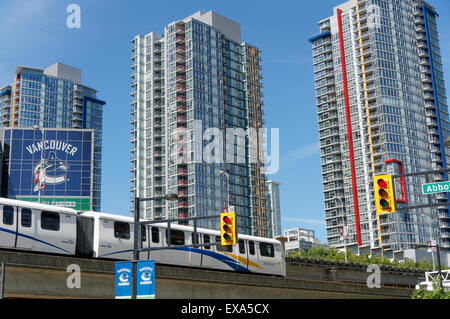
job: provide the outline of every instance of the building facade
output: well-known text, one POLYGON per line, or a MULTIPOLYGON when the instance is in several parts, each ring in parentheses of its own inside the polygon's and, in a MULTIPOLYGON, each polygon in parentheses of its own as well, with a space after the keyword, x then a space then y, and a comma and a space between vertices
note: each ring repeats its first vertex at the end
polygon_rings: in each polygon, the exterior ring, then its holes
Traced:
POLYGON ((93 180, 92 209, 98 212, 101 208, 101 171, 102 149, 102 123, 104 102, 96 98, 96 90, 81 84, 81 70, 58 62, 45 69, 34 68, 22 66, 16 67, 16 74, 13 83, 0 89, 0 128, 17 128, 32 127, 37 129, 57 128, 94 129, 93 180))
POLYGON ((318 246, 324 248, 329 248, 329 246, 321 243, 319 239, 315 237, 315 231, 313 230, 301 228, 294 228, 290 229, 284 230, 284 236, 286 240, 284 244, 286 253, 293 252, 298 252, 302 250, 307 251, 313 247, 318 246))
POLYGON ((281 228, 281 221, 280 198, 280 187, 281 183, 271 180, 267 180, 266 184, 268 199, 269 224, 270 236, 268 237, 274 238, 282 235, 281 228))
MULTIPOLYGON (((165 27, 163 35, 152 32, 146 35, 138 35, 132 41, 132 94, 132 129, 131 190, 134 197, 151 197, 174 193, 178 194, 179 200, 174 202, 159 200, 143 202, 141 209, 145 218, 153 219, 216 215, 228 206, 234 206, 238 219, 238 229, 239 233, 269 236, 267 201, 264 166, 260 159, 260 137, 247 139, 250 129, 258 130, 263 127, 260 57, 260 51, 255 47, 241 41, 240 24, 211 11, 197 13, 184 19, 171 23, 165 27)), ((199 223, 202 227, 217 229, 219 220, 204 220, 199 223)))
POLYGON ((446 160, 444 140, 449 136, 449 123, 436 20, 438 16, 431 5, 421 0, 352 0, 334 8, 334 15, 319 22, 320 33, 310 39, 312 43, 322 169, 327 237, 329 244, 341 247, 339 228, 349 226, 349 244, 382 251, 388 254, 407 249, 422 247, 431 239, 440 239, 441 247, 450 248, 449 235, 450 228, 448 210, 427 208, 402 210, 403 205, 415 205, 447 200, 444 194, 426 197, 422 194, 421 183, 448 180, 446 173, 430 175, 427 181, 423 175, 405 178, 406 190, 396 187, 396 213, 376 214, 373 181, 373 175, 398 173, 401 161, 406 174, 446 168, 446 160), (401 203, 406 197, 407 203, 401 203))

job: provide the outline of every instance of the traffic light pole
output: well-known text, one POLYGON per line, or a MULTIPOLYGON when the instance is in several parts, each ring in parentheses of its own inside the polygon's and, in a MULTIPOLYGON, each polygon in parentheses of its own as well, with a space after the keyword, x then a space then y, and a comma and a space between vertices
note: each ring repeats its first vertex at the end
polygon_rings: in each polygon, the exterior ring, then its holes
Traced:
POLYGON ((139 259, 139 253, 146 251, 153 251, 171 248, 171 223, 174 222, 193 221, 194 227, 194 243, 190 245, 177 245, 176 248, 195 248, 199 247, 221 245, 220 242, 198 244, 197 221, 198 220, 221 218, 221 215, 204 216, 173 219, 166 219, 147 221, 140 221, 140 203, 144 201, 148 201, 162 199, 173 200, 166 197, 143 198, 135 197, 134 202, 134 243, 133 250, 132 273, 132 299, 136 299, 137 293, 137 262, 139 259), (141 225, 161 224, 159 223, 167 223, 167 246, 165 247, 142 248, 141 243, 141 234, 142 232, 141 225))
MULTIPOLYGON (((426 183, 428 183, 428 176, 432 174, 439 174, 447 172, 450 172, 450 168, 446 168, 448 169, 434 170, 419 172, 411 173, 396 175, 392 175, 392 179, 416 176, 420 176, 425 175, 426 183)), ((437 207, 448 208, 450 205, 450 201, 434 203, 432 203, 428 199, 428 204, 420 205, 416 205, 402 206, 398 209, 405 210, 415 209, 422 208, 426 208, 437 207)), ((431 247, 436 247, 437 259, 437 264, 439 277, 439 281, 441 289, 443 289, 442 276, 441 264, 440 255, 440 247, 439 242, 440 241, 436 240, 436 245, 431 247)))

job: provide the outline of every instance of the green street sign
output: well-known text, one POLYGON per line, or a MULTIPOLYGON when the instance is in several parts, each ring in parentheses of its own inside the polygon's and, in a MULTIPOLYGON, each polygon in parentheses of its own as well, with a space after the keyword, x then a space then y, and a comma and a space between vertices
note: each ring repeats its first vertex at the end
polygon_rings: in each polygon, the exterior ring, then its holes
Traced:
POLYGON ((446 192, 450 192, 450 181, 446 181, 446 182, 433 183, 427 184, 422 184, 422 188, 423 194, 430 194, 446 192))

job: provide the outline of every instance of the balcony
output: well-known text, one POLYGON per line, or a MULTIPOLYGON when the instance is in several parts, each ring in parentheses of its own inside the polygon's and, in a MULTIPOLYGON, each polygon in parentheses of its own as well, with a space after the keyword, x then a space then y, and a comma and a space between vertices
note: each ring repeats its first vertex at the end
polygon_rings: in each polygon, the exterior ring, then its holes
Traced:
POLYGON ((187 117, 184 115, 179 115, 178 117, 177 115, 176 121, 181 123, 185 123, 187 121, 187 117))
POLYGON ((176 81, 179 82, 186 82, 186 76, 182 75, 178 75, 176 78, 176 81))
POLYGON ((177 183, 178 186, 187 186, 188 184, 188 180, 186 179, 179 179, 177 183))
POLYGON ((185 41, 185 36, 183 35, 177 35, 176 38, 175 42, 178 43, 184 43, 185 41))
POLYGON ((186 90, 186 86, 184 85, 179 84, 178 86, 177 84, 176 91, 179 92, 185 92, 186 90))
POLYGON ((175 30, 176 35, 177 34, 181 34, 185 32, 185 30, 184 26, 177 26, 175 30))
POLYGON ((181 53, 185 52, 185 46, 183 45, 177 45, 176 48, 176 53, 181 53))
POLYGON ((176 101, 179 102, 186 102, 186 96, 184 95, 179 95, 176 97, 176 101))
POLYGON ((433 94, 427 92, 425 93, 424 94, 424 99, 427 101, 434 100, 434 98, 433 94))
POLYGON ((186 112, 186 106, 182 105, 180 107, 179 105, 176 109, 176 111, 182 113, 186 112))
POLYGON ((188 201, 180 201, 179 199, 177 207, 180 208, 187 208, 188 206, 188 201))
POLYGON ((180 64, 182 65, 177 65, 176 70, 177 73, 184 72, 186 71, 186 68, 184 64, 180 64))

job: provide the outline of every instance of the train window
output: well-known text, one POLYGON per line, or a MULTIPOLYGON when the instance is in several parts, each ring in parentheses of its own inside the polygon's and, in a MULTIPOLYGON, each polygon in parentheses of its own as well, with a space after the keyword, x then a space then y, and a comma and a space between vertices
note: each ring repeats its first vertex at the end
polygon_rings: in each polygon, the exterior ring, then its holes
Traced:
POLYGON ((255 253, 255 245, 254 241, 250 241, 248 242, 249 246, 249 253, 250 255, 254 255, 255 253))
POLYGON ((229 252, 232 252, 232 245, 221 245, 221 238, 218 236, 216 236, 216 243, 219 243, 216 245, 217 251, 229 252))
MULTIPOLYGON (((173 245, 183 245, 185 244, 184 231, 177 230, 171 229, 170 234, 170 244, 173 245)), ((168 229, 166 229, 166 241, 168 244, 168 229)))
POLYGON ((114 236, 117 238, 122 239, 126 239, 126 240, 130 239, 130 227, 129 223, 115 221, 114 224, 114 236))
POLYGON ((45 230, 58 231, 60 230, 60 216, 58 213, 43 211, 41 213, 41 228, 45 230))
POLYGON ((3 224, 8 225, 12 225, 14 222, 14 208, 10 206, 4 206, 3 209, 3 224))
POLYGON ((239 253, 241 254, 245 254, 245 244, 244 240, 239 240, 239 253))
POLYGON ((268 257, 274 257, 274 245, 272 244, 266 243, 260 242, 262 243, 259 243, 260 252, 261 256, 268 257))
MULTIPOLYGON (((203 242, 206 244, 206 243, 210 243, 210 236, 206 234, 204 234, 203 237, 203 242)), ((204 249, 210 250, 208 249, 210 249, 210 245, 206 245, 205 244, 204 249)))
POLYGON ((142 242, 145 242, 146 240, 146 230, 145 225, 141 225, 141 238, 142 242))
POLYGON ((158 243, 160 242, 159 237, 159 229, 160 228, 154 227, 151 228, 152 242, 154 243, 158 243))
POLYGON ((32 214, 31 210, 26 208, 22 208, 21 213, 21 223, 22 227, 26 227, 28 228, 32 226, 32 214))

